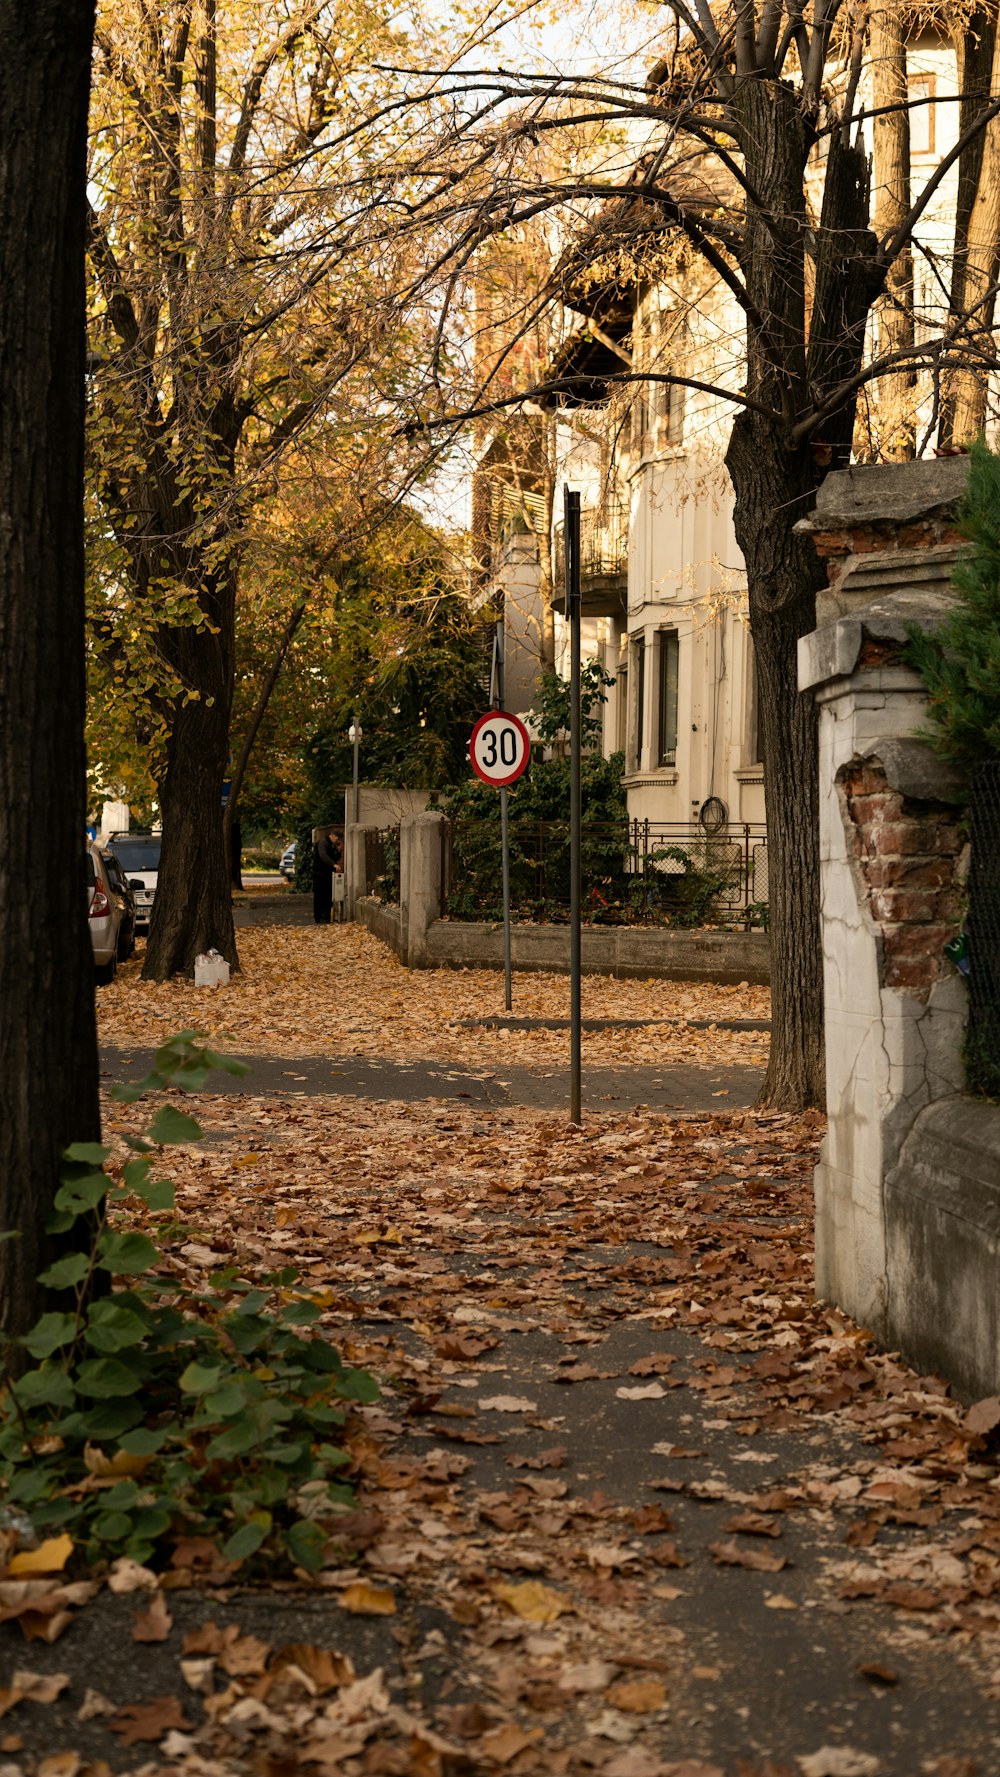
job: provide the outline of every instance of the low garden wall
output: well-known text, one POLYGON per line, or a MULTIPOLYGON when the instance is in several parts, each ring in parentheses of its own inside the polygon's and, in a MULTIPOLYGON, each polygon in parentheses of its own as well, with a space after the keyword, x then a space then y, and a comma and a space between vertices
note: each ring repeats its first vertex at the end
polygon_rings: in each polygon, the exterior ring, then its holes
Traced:
MULTIPOLYGON (((582 933, 583 972, 626 978, 709 981, 725 984, 769 982, 769 940, 765 933, 630 927, 585 927, 582 933)), ((355 918, 395 951, 408 966, 501 969, 503 965, 503 929, 497 924, 434 919, 426 928, 419 957, 407 957, 402 912, 368 896, 356 901, 355 918)), ((512 961, 516 971, 565 973, 569 970, 569 928, 565 925, 515 925, 512 929, 512 961)))

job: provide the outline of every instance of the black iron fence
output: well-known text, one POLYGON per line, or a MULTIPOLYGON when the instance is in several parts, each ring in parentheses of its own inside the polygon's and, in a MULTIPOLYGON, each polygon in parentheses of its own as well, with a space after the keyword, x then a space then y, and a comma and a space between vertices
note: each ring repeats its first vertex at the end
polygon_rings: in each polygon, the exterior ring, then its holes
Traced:
POLYGON ((390 904, 398 904, 400 897, 400 832, 399 825, 377 830, 368 828, 365 833, 365 887, 367 892, 390 904))
POLYGON ((969 1018, 966 1042, 966 1079, 971 1091, 991 1097, 1000 1097, 1000 763, 993 761, 979 766, 972 774, 969 812, 970 830, 967 931, 969 980, 969 1018))
MULTIPOLYGON (((697 825, 636 820, 613 823, 584 823, 581 848, 584 917, 594 924, 631 924, 767 926, 768 866, 766 827, 749 823, 729 826, 724 833, 709 836, 697 825)), ((511 821, 510 828, 512 909, 518 919, 559 921, 568 918, 570 837, 568 822, 511 821)), ((454 822, 446 831, 445 907, 452 918, 475 920, 502 918, 500 820, 454 822)))

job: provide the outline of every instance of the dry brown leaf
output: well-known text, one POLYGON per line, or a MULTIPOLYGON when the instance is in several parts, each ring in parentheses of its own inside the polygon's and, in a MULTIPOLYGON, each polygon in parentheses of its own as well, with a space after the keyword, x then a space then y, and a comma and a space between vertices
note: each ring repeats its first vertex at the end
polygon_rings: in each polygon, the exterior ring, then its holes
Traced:
POLYGON ((353 1683, 357 1676, 353 1661, 347 1655, 312 1644, 296 1643, 283 1646, 269 1663, 268 1672, 276 1676, 292 1666, 306 1676, 318 1696, 332 1690, 353 1683))
POLYGON ((252 1635, 238 1634, 229 1640, 219 1653, 219 1664, 232 1677, 258 1674, 263 1672, 271 1652, 271 1644, 252 1635))
POLYGON ((137 1456, 120 1449, 110 1454, 99 1446, 89 1443, 84 1446, 84 1462, 89 1474, 99 1478, 116 1478, 139 1477, 144 1473, 153 1458, 149 1456, 137 1456))
POLYGON ((528 1580, 518 1583, 496 1582, 490 1588, 491 1594, 523 1620, 540 1624, 551 1624, 560 1616, 573 1611, 574 1606, 569 1598, 536 1580, 528 1580))
POLYGON ((606 1694, 608 1702, 625 1713, 644 1714, 661 1709, 666 1704, 667 1696, 666 1688, 660 1680, 652 1678, 623 1679, 611 1685, 606 1694))
POLYGON ((527 1731, 512 1722, 494 1728, 483 1734, 476 1747, 477 1752, 494 1764, 505 1765, 528 1747, 535 1743, 540 1737, 538 1730, 527 1731))
POLYGON ((19 1552, 8 1563, 7 1576, 14 1578, 59 1573, 64 1569, 73 1552, 73 1543, 71 1537, 65 1533, 57 1537, 44 1540, 35 1548, 19 1552))
POLYGON ((153 1596, 147 1609, 135 1613, 132 1625, 132 1639, 137 1642, 161 1642, 167 1639, 173 1624, 173 1619, 169 1612, 164 1594, 158 1590, 153 1596))
POLYGON ((184 1715, 182 1706, 175 1696, 161 1696, 144 1702, 130 1703, 118 1710, 109 1725, 125 1747, 142 1742, 160 1741, 170 1729, 189 1730, 192 1725, 184 1715))
POLYGON ((389 1588, 379 1587, 363 1580, 349 1585, 338 1597, 338 1602, 342 1608, 354 1614, 367 1615, 391 1615, 396 1613, 396 1603, 395 1594, 389 1588))
POLYGON ((709 1551, 717 1562, 722 1565, 732 1565, 763 1572, 778 1572, 787 1565, 787 1557, 756 1547, 744 1547, 733 1540, 709 1544, 709 1551))

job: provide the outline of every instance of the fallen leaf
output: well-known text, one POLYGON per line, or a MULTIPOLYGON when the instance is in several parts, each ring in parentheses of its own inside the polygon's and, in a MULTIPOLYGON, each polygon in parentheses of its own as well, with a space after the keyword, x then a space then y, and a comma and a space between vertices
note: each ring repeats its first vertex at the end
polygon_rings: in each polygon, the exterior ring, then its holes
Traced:
POLYGON ((647 1385, 621 1386, 615 1390, 616 1397, 625 1400, 663 1399, 667 1392, 660 1383, 655 1381, 647 1385))
POLYGON ((766 1594, 764 1602, 766 1608, 784 1610, 794 1610, 800 1608, 795 1600, 782 1593, 766 1594))
POLYGON ((969 1432, 982 1436, 994 1429, 1000 1422, 1000 1397, 995 1396, 985 1398, 974 1404, 967 1412, 964 1422, 965 1427, 969 1432))
POLYGON ((515 1723, 506 1723, 485 1733, 477 1743, 476 1750, 492 1762, 501 1765, 506 1764, 538 1739, 538 1730, 528 1731, 522 1729, 515 1723))
POLYGON ((157 1591, 153 1596, 147 1609, 136 1612, 133 1618, 132 1631, 133 1640, 137 1642, 161 1642, 166 1640, 173 1625, 173 1620, 168 1609, 165 1596, 161 1591, 157 1591))
POLYGON ((738 1566, 756 1571, 769 1572, 778 1572, 787 1565, 786 1557, 760 1548, 752 1547, 744 1547, 732 1541, 709 1544, 709 1551, 718 1564, 738 1566))
POLYGON ((158 1587, 158 1577, 152 1570, 129 1558, 123 1557, 114 1563, 106 1583, 110 1591, 117 1595, 125 1595, 137 1590, 155 1591, 158 1587))
POLYGON ((652 1678, 622 1679, 611 1686, 607 1692, 607 1699, 614 1707, 627 1713, 644 1714, 658 1710, 665 1705, 667 1698, 666 1688, 659 1680, 652 1678))
POLYGON ((9 1576, 41 1575, 61 1572, 72 1554, 73 1546, 71 1537, 65 1533, 57 1537, 44 1540, 34 1549, 21 1551, 12 1558, 6 1570, 9 1576))
POLYGON ((109 1455, 104 1449, 88 1442, 84 1448, 84 1464, 90 1474, 99 1478, 124 1478, 141 1476, 153 1459, 149 1456, 132 1455, 120 1449, 109 1455))
POLYGON ((81 1722, 107 1715, 114 1715, 118 1706, 96 1689, 88 1687, 85 1692, 83 1701, 77 1713, 77 1719, 81 1722))
POLYGON ((396 1613, 396 1602, 394 1593, 388 1588, 380 1587, 361 1581, 349 1585, 338 1597, 338 1602, 342 1608, 354 1614, 369 1615, 391 1615, 396 1613))
POLYGON ((858 1665, 856 1669, 859 1675, 879 1686, 895 1686, 899 1681, 899 1674, 894 1670, 878 1663, 871 1662, 858 1665))
POLYGON ((160 1741, 170 1729, 189 1730, 192 1725, 184 1715, 180 1702, 174 1696, 162 1696, 144 1702, 128 1704, 119 1710, 110 1723, 111 1730, 120 1737, 123 1746, 131 1746, 140 1742, 160 1741))
POLYGON ((803 1777, 875 1777, 880 1768, 880 1761, 873 1755, 866 1754, 850 1747, 827 1746, 820 1749, 815 1754, 799 1757, 798 1761, 803 1777))
POLYGON ((480 1398, 478 1404, 480 1411, 493 1411, 506 1413, 537 1412, 537 1402, 525 1398, 508 1395, 500 1395, 494 1397, 480 1398))
POLYGON ((507 1606, 522 1620, 542 1624, 552 1623, 560 1616, 572 1611, 574 1607, 570 1599, 536 1580, 527 1580, 519 1583, 496 1582, 490 1588, 492 1595, 507 1606))
POLYGON ((0 1689, 0 1717, 21 1702, 52 1703, 70 1683, 69 1675, 64 1673, 49 1675, 39 1674, 26 1670, 16 1670, 13 1676, 9 1688, 0 1689))
POLYGON ((84 1762, 81 1754, 75 1751, 63 1751, 47 1755, 41 1759, 35 1767, 35 1777, 76 1777, 84 1762))
POLYGON ((252 1635, 237 1635, 229 1640, 219 1654, 219 1664, 232 1677, 259 1674, 263 1672, 271 1652, 271 1644, 252 1635))
POLYGON ((318 1696, 354 1682, 357 1673, 350 1657, 340 1652, 310 1644, 296 1643, 283 1646, 269 1663, 268 1672, 276 1675, 288 1668, 293 1667, 306 1675, 318 1696))

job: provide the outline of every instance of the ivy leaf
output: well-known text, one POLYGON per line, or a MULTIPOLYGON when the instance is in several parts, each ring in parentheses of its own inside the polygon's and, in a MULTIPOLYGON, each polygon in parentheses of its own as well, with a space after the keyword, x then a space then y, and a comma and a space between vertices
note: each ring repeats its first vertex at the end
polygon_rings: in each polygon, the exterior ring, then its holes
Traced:
POLYGON ((149 1135, 152 1140, 162 1145, 180 1144, 200 1139, 203 1133, 199 1124, 191 1117, 169 1104, 160 1107, 150 1126, 149 1135))
POLYGON ((120 1234, 106 1233, 101 1237, 97 1262, 100 1268, 108 1270, 117 1275, 135 1275, 149 1270, 156 1262, 159 1256, 156 1248, 147 1236, 133 1232, 120 1234))
POLYGON ((72 1343, 77 1331, 77 1321, 75 1316, 67 1313, 51 1312, 43 1315, 32 1329, 17 1341, 36 1358, 41 1360, 51 1356, 53 1352, 72 1343))
POLYGON ((179 1377, 179 1385, 184 1392, 197 1395, 206 1394, 216 1388, 223 1374, 222 1366, 209 1367, 192 1360, 179 1377))
POLYGON ((322 1568, 325 1553, 326 1537, 318 1524, 308 1520, 300 1520, 291 1526, 285 1535, 285 1542, 294 1561, 312 1575, 322 1568))
POLYGON ((269 1513, 260 1513, 240 1527, 227 1541, 222 1550, 223 1559, 231 1561, 241 1561, 256 1553, 266 1539, 271 1529, 271 1518, 269 1513))
POLYGON ((114 1357, 103 1357, 85 1360, 76 1369, 76 1381, 79 1392, 85 1395, 106 1399, 135 1394, 140 1386, 140 1378, 124 1364, 114 1357))
POLYGON ((337 1391, 342 1398, 366 1404, 370 1404, 380 1398, 380 1391, 377 1381, 367 1372, 360 1369, 353 1369, 348 1371, 337 1380, 337 1391))
POLYGON ((110 1157, 111 1149, 99 1143, 78 1142, 72 1144, 63 1150, 62 1158, 70 1162, 99 1167, 110 1157))
POLYGON ((75 1392, 71 1380, 62 1370, 52 1366, 46 1366, 25 1373, 13 1386, 13 1393, 23 1409, 42 1405, 64 1408, 70 1408, 75 1403, 75 1392))
POLYGON ((90 1262, 87 1253, 70 1253, 58 1260, 45 1271, 39 1274, 38 1281, 45 1286, 58 1289, 70 1287, 80 1282, 88 1273, 90 1262))
POLYGON ((111 1186, 107 1173, 100 1171, 86 1174, 78 1178, 67 1179, 62 1183, 53 1200, 56 1211, 71 1211, 76 1215, 96 1208, 111 1186))
POLYGON ((92 1304, 85 1336, 88 1344, 99 1352, 113 1353, 139 1343, 145 1336, 148 1329, 146 1322, 130 1309, 120 1306, 111 1299, 92 1304))

